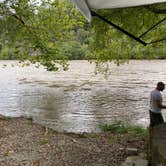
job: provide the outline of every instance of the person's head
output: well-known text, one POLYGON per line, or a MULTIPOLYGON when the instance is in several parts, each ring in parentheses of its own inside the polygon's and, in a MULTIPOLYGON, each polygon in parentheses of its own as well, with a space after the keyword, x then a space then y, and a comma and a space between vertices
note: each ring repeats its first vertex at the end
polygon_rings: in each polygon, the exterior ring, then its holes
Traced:
POLYGON ((165 88, 165 84, 162 82, 158 82, 157 85, 157 87, 156 87, 159 91, 163 91, 165 88))

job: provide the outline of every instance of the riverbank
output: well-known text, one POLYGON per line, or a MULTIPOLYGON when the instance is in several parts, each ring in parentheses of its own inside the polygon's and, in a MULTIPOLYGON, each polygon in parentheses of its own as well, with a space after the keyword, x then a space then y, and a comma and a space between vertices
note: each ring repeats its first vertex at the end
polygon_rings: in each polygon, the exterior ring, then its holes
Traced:
POLYGON ((23 118, 7 118, 1 117, 0 120, 0 166, 65 166, 118 166, 125 160, 128 155, 127 148, 137 148, 139 153, 146 153, 147 145, 147 138, 133 136, 135 135, 113 133, 107 132, 95 134, 87 134, 59 133, 50 129, 47 129, 41 125, 35 124, 30 120, 23 118))

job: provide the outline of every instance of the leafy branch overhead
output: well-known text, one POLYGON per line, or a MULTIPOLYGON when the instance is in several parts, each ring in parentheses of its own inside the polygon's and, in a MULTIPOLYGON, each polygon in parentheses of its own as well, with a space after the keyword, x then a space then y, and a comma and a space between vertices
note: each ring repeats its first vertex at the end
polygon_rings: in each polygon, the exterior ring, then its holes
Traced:
MULTIPOLYGON (((49 70, 58 70, 60 65, 65 71, 68 67, 67 60, 74 59, 96 59, 97 62, 114 61, 118 64, 130 58, 161 58, 165 57, 166 49, 164 40, 159 43, 150 45, 146 47, 140 45, 135 42, 95 17, 90 25, 89 25, 69 0, 45 0, 41 1, 37 0, 1 0, 0 5, 0 59, 17 59, 24 60, 28 59, 32 62, 38 62, 43 65, 49 70)), ((160 20, 166 17, 166 3, 153 6, 148 6, 137 8, 118 9, 110 10, 102 10, 96 11, 128 31, 137 36, 141 35, 145 31, 160 20)), ((164 38, 166 38, 166 22, 163 22, 142 39, 148 41, 164 38)))
POLYGON ((118 60, 117 63, 123 59, 138 58, 138 59, 143 58, 154 58, 158 58, 162 57, 163 58, 166 52, 166 32, 165 34, 166 28, 166 14, 163 14, 166 8, 166 3, 158 5, 133 8, 120 9, 104 10, 96 11, 108 20, 111 20, 112 22, 126 30, 132 34, 138 37, 140 36, 149 29, 151 29, 146 35, 142 36, 142 40, 146 41, 148 43, 158 40, 162 41, 157 43, 146 46, 146 47, 139 44, 125 35, 101 20, 97 18, 93 18, 93 22, 92 27, 94 30, 93 34, 95 39, 92 45, 92 49, 97 59, 102 60, 114 60, 114 59, 118 60), (161 21, 161 20, 165 20, 152 29, 151 28, 151 27, 161 21), (156 15, 156 11, 162 12, 156 15))
MULTIPOLYGON (((50 0, 43 1, 15 0, 5 0, 0 3, 0 33, 1 37, 0 42, 2 46, 1 53, 5 53, 5 56, 9 56, 10 52, 9 50, 6 54, 5 48, 12 48, 13 52, 12 53, 13 58, 24 59, 29 59, 35 62, 38 61, 42 64, 45 65, 48 70, 57 70, 56 64, 57 60, 62 60, 57 62, 64 65, 61 66, 66 68, 65 62, 68 58, 63 52, 63 46, 67 41, 76 41, 75 29, 79 29, 83 26, 82 18, 78 13, 73 7, 71 3, 62 2, 58 0, 54 1, 48 1, 50 0)), ((11 56, 7 58, 12 58, 11 56)))
POLYGON ((156 14, 166 14, 166 3, 161 3, 163 4, 155 5, 146 6, 147 9, 156 14))

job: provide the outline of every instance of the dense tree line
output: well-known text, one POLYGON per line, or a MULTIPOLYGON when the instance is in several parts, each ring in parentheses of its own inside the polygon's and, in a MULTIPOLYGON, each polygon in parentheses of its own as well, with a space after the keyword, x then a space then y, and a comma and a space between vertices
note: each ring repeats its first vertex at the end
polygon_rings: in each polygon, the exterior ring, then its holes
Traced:
MULTIPOLYGON (((96 55, 99 60, 116 59, 118 64, 121 59, 143 59, 162 58, 166 58, 166 40, 157 43, 151 44, 144 46, 138 43, 134 40, 128 37, 122 33, 116 30, 107 24, 102 22, 98 19, 94 19, 93 22, 94 35, 95 39, 93 45, 93 54, 96 55)), ((166 13, 165 11, 166 7, 166 3, 158 5, 153 5, 149 7, 142 7, 122 9, 103 10, 99 12, 101 15, 119 25, 126 30, 135 36, 139 36, 145 32, 158 22, 166 17, 166 13)), ((141 38, 148 43, 160 39, 166 39, 166 20, 157 26, 144 36, 141 38)))
MULTIPOLYGON (((0 59, 18 59, 23 60, 28 59, 32 62, 39 62, 49 70, 57 70, 60 63, 64 69, 67 69, 67 60, 76 59, 93 59, 97 60, 97 63, 109 61, 114 61, 118 64, 130 59, 139 59, 166 58, 166 44, 165 40, 158 43, 151 44, 145 47, 129 38, 125 35, 95 17, 90 25, 75 8, 69 0, 64 1, 60 0, 45 0, 41 1, 33 0, 2 0, 0 4, 0 59)), ((118 25, 135 35, 139 36, 148 29, 166 16, 166 3, 158 5, 134 8, 106 10, 97 11, 103 16, 111 20, 118 25)), ((158 39, 166 38, 166 22, 163 22, 142 39, 148 42, 158 39)))

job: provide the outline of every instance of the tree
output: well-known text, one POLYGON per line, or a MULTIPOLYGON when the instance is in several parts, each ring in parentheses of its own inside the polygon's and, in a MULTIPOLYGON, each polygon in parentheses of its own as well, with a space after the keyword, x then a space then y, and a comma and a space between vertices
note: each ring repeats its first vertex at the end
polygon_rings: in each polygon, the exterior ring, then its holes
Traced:
POLYGON ((62 45, 69 41, 76 40, 76 30, 83 27, 82 16, 78 14, 78 11, 74 9, 71 3, 67 3, 63 1, 56 0, 54 1, 48 0, 42 1, 39 5, 36 1, 22 0, 4 0, 0 5, 0 14, 2 19, 0 21, 1 30, 0 34, 2 47, 7 47, 16 49, 16 55, 22 55, 18 58, 28 59, 27 58, 33 62, 39 62, 43 65, 46 66, 47 70, 57 70, 60 63, 65 70, 67 66, 66 61, 68 57, 63 54, 63 49, 62 45), (32 56, 26 56, 30 54, 32 56))
MULTIPOLYGON (((166 44, 165 40, 159 43, 152 44, 145 47, 131 39, 117 30, 97 18, 94 18, 92 23, 93 35, 94 40, 91 48, 93 57, 95 54, 95 58, 102 62, 116 60, 116 63, 124 62, 124 59, 137 58, 153 58, 157 55, 161 56, 161 57, 165 56, 166 50, 166 44)), ((104 10, 98 11, 101 15, 112 21, 136 36, 140 36, 142 34, 148 29, 161 20, 166 17, 166 13, 165 11, 166 7, 166 3, 165 3, 154 7, 154 6, 120 9, 104 10)), ((145 36, 141 38, 147 42, 150 42, 159 39, 166 39, 166 32, 165 34, 166 27, 166 23, 164 22, 155 28, 145 36)))
MULTIPOLYGON (((89 59, 95 59, 98 66, 103 63, 109 61, 113 61, 119 65, 127 60, 132 58, 136 59, 147 58, 165 58, 166 49, 164 40, 159 43, 146 46, 142 46, 102 21, 94 18, 91 24, 88 24, 78 11, 73 6, 70 1, 58 0, 45 0, 41 1, 37 0, 5 0, 0 2, 0 32, 1 56, 2 54, 11 59, 15 58, 20 59, 28 59, 32 62, 38 62, 43 65, 46 66, 47 70, 58 70, 59 63, 66 70, 68 66, 65 60, 72 59, 83 59, 85 56, 89 59)), ((166 16, 165 11, 166 7, 166 3, 164 3, 159 5, 142 7, 121 9, 103 10, 97 11, 99 13, 128 31, 137 36, 139 36, 153 25, 166 16)), ((166 38, 165 29, 166 23, 164 22, 159 26, 158 26, 145 36, 141 38, 148 42, 162 38, 166 38)))

